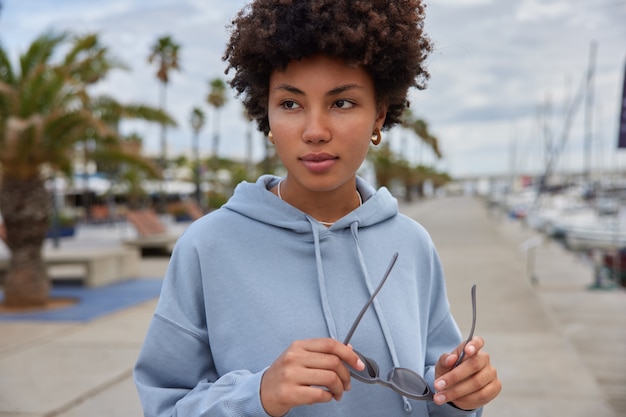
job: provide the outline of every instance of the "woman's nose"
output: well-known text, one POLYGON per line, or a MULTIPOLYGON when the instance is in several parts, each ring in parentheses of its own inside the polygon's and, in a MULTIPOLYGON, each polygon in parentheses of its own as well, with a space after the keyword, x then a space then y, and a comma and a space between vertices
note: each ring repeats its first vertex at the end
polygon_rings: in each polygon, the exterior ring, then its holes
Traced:
POLYGON ((332 137, 332 133, 326 116, 317 112, 315 112, 308 115, 302 137, 303 141, 310 143, 328 142, 332 137))

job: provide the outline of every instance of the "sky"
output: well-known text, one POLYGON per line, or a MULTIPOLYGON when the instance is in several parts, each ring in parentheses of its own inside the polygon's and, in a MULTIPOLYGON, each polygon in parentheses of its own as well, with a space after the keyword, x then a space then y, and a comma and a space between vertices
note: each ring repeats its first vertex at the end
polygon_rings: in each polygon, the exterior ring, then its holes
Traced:
MULTIPOLYGON (((559 154, 557 171, 625 169, 626 151, 616 149, 626 57, 626 0, 429 0, 427 4, 425 29, 436 46, 427 63, 431 76, 426 91, 411 90, 410 97, 412 113, 427 122, 432 133, 438 138, 443 157, 440 161, 410 133, 398 127, 384 133, 383 139, 412 162, 428 165, 457 177, 542 173, 545 169, 549 149, 564 148, 559 154), (568 108, 573 108, 570 128, 566 122, 568 108), (590 149, 590 157, 584 157, 585 149, 590 149)), ((193 107, 201 107, 207 116, 207 122, 200 135, 200 154, 208 157, 217 118, 221 140, 218 154, 235 158, 245 158, 245 140, 251 126, 244 120, 241 102, 233 95, 218 116, 206 101, 209 81, 217 77, 227 80, 221 58, 229 35, 227 25, 247 0, 4 0, 0 20, 0 41, 15 62, 37 36, 49 29, 77 33, 98 32, 114 56, 131 68, 127 71, 115 71, 95 88, 94 93, 105 93, 124 103, 141 103, 158 107, 160 86, 156 76, 156 66, 147 62, 151 47, 159 37, 169 35, 180 45, 181 72, 172 72, 167 92, 167 109, 179 125, 167 132, 168 155, 190 154, 193 136, 189 121, 193 107)), ((146 154, 160 154, 160 128, 152 123, 124 123, 123 133, 137 133, 143 137, 146 154)), ((254 130, 254 157, 260 160, 263 150, 263 136, 254 130)))

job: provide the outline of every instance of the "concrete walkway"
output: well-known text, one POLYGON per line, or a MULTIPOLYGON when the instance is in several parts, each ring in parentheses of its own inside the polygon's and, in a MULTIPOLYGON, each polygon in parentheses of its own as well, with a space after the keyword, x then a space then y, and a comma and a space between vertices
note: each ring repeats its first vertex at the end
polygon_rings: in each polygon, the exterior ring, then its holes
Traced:
MULTIPOLYGON (((467 197, 441 198, 402 207, 402 211, 420 221, 431 233, 437 245, 446 271, 450 298, 454 314, 464 334, 469 331, 471 314, 469 291, 472 283, 478 284, 478 316, 476 333, 483 336, 504 386, 502 394, 485 409, 484 417, 526 416, 613 417, 626 415, 626 291, 619 289, 608 291, 591 291, 586 288, 592 281, 591 267, 553 242, 537 248, 534 272, 539 284, 533 285, 528 278, 525 254, 519 248, 520 243, 536 235, 513 221, 491 216, 480 200, 467 197)), ((85 324, 50 322, 0 322, 0 417, 138 417, 142 414, 130 374, 156 303, 154 300, 85 324)), ((161 278, 167 265, 167 258, 143 258, 141 276, 161 278)))
POLYGON ((495 213, 490 213, 479 199, 460 197, 431 200, 423 204, 405 206, 402 211, 421 222, 430 232, 438 248, 445 269, 452 310, 464 334, 469 330, 471 317, 469 290, 472 283, 477 283, 478 315, 476 333, 486 338, 486 347, 504 385, 501 395, 486 407, 484 415, 488 417, 546 416, 593 417, 626 416, 626 293, 624 289, 591 291, 587 289, 593 279, 592 266, 549 240, 536 249, 533 271, 538 284, 531 284, 526 254, 519 245, 539 235, 518 223, 495 213))

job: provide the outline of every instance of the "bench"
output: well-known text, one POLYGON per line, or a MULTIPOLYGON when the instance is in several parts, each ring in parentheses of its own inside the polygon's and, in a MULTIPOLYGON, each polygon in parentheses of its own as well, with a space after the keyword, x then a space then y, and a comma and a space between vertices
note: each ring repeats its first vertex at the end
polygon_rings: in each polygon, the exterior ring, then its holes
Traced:
POLYGON ((139 237, 135 239, 128 239, 124 240, 124 244, 135 248, 139 248, 142 252, 151 251, 155 250, 164 252, 169 255, 172 251, 175 243, 179 236, 168 232, 166 227, 161 221, 156 212, 150 209, 144 209, 142 210, 131 210, 127 212, 126 217, 129 222, 134 226, 138 233, 139 237))
POLYGON ((186 202, 185 203, 185 207, 191 219, 192 220, 196 220, 204 216, 204 214, 205 214, 200 206, 194 201, 188 201, 186 202))
MULTIPOLYGON (((82 268, 81 280, 84 286, 97 287, 128 279, 139 277, 140 252, 134 249, 125 247, 106 247, 99 248, 44 249, 43 255, 49 274, 54 267, 75 265, 82 268)), ((0 275, 8 269, 9 258, 1 258, 0 263, 0 275)))
POLYGON ((89 210, 88 220, 94 223, 105 223, 109 222, 112 218, 108 206, 99 204, 97 205, 92 205, 89 210))

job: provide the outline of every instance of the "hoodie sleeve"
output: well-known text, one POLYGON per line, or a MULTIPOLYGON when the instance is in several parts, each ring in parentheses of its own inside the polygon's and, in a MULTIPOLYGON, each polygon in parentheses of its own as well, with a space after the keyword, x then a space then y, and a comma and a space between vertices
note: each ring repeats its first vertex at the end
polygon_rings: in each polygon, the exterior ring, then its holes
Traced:
POLYGON ((155 315, 149 329, 147 338, 135 367, 135 380, 144 412, 145 417, 202 416, 252 416, 267 417, 260 400, 259 390, 262 373, 252 373, 242 370, 228 373, 219 378, 214 377, 216 373, 210 355, 210 348, 191 334, 160 316, 155 315))
POLYGON ((268 417, 260 401, 260 383, 264 371, 254 373, 244 370, 229 372, 219 377, 213 360, 206 323, 200 263, 198 257, 189 240, 180 241, 172 255, 157 308, 149 327, 142 349, 134 369, 134 379, 146 417, 202 416, 223 417, 231 416, 268 417))

